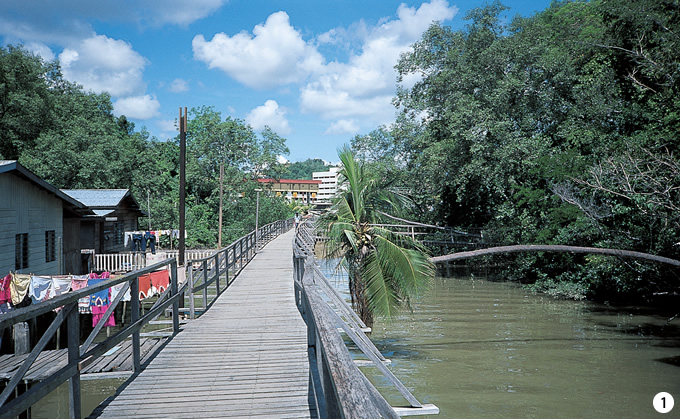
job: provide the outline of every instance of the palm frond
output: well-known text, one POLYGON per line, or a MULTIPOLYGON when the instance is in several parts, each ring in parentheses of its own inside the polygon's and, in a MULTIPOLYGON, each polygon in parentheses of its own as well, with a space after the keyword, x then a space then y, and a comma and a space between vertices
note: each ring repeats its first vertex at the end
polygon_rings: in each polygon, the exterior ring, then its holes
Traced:
POLYGON ((366 297, 369 308, 376 315, 383 316, 389 318, 395 313, 400 304, 400 299, 394 288, 390 283, 391 274, 384 271, 385 265, 380 262, 377 252, 371 252, 365 258, 361 268, 361 276, 365 282, 366 290, 366 297))
POLYGON ((383 255, 381 259, 390 266, 393 273, 393 285, 400 296, 418 295, 422 293, 434 276, 435 270, 434 266, 429 260, 426 254, 413 249, 408 249, 400 246, 396 243, 381 236, 377 236, 375 242, 378 254, 383 255))

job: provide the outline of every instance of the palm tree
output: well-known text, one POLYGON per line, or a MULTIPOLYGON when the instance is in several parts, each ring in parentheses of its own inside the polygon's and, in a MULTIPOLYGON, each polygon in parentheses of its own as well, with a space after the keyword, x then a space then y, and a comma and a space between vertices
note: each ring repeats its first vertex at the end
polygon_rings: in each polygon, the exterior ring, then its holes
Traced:
POLYGON ((327 247, 330 257, 340 257, 340 265, 349 273, 349 287, 354 309, 367 326, 371 327, 375 316, 390 317, 403 304, 409 305, 410 298, 420 293, 434 276, 434 265, 430 262, 423 246, 406 235, 398 235, 383 227, 377 226, 383 213, 399 211, 409 205, 410 201, 403 195, 381 184, 379 180, 368 175, 362 163, 357 161, 354 154, 348 146, 343 146, 338 153, 343 166, 340 173, 344 181, 330 211, 320 219, 329 239, 327 247))

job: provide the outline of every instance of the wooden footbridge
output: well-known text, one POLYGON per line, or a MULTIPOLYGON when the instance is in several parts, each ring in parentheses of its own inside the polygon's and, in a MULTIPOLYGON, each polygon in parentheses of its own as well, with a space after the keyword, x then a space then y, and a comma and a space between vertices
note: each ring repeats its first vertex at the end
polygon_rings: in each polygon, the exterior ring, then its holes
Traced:
POLYGON ((293 285, 292 243, 294 231, 289 231, 265 247, 248 265, 213 304, 207 312, 185 326, 148 365, 115 396, 94 412, 94 417, 237 417, 260 416, 302 418, 317 417, 314 406, 310 401, 306 326, 295 304, 293 285))
POLYGON ((164 262, 171 270, 172 286, 145 315, 141 315, 135 296, 138 291, 138 276, 165 265, 160 263, 115 279, 111 283, 128 283, 132 291, 132 323, 113 336, 95 345, 91 342, 81 343, 73 330, 77 330, 77 299, 104 286, 99 285, 58 297, 38 311, 30 307, 0 318, 0 329, 58 306, 64 306, 45 336, 7 384, 0 397, 0 417, 14 417, 65 381, 69 381, 71 417, 81 417, 80 404, 80 373, 113 347, 129 342, 134 373, 117 392, 91 413, 92 417, 233 417, 310 418, 343 417, 354 418, 377 417, 396 418, 401 416, 438 413, 437 406, 420 403, 389 370, 387 361, 364 334, 365 327, 321 273, 313 258, 314 233, 306 225, 293 232, 290 220, 262 228, 257 238, 252 233, 210 257, 188 262, 185 281, 178 280, 175 259, 164 262), (42 381, 20 393, 17 386, 39 357, 45 343, 64 320, 68 323, 69 348, 64 354, 63 366, 42 381), (144 363, 140 351, 140 329, 163 313, 172 314, 173 334, 162 347, 144 363), (404 407, 392 407, 358 369, 357 364, 361 359, 381 371, 404 397, 404 407), (350 355, 345 340, 350 338, 362 353, 350 355), (178 307, 181 298, 190 300, 187 309, 178 307), (181 311, 189 318, 181 327, 179 319, 181 311))

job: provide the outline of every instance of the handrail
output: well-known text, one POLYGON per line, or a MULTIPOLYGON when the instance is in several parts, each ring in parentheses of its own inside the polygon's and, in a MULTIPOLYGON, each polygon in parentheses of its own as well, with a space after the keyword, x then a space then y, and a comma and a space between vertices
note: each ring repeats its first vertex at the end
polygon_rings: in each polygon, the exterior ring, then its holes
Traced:
POLYGON ((279 220, 261 227, 257 231, 253 231, 238 239, 226 247, 207 257, 187 261, 187 274, 189 294, 189 315, 192 320, 196 318, 196 312, 195 295, 202 293, 202 312, 206 311, 209 307, 231 283, 240 272, 255 256, 257 252, 274 238, 292 228, 294 219, 290 218, 286 220, 279 220), (224 274, 226 278, 226 286, 220 290, 220 279, 224 274), (215 284, 215 294, 209 299, 208 289, 215 284))
POLYGON ((95 285, 61 295, 42 303, 18 309, 0 317, 0 330, 49 312, 57 308, 62 308, 22 365, 15 373, 0 395, 0 417, 5 418, 14 417, 25 411, 64 382, 69 381, 69 395, 70 417, 81 418, 80 375, 81 369, 125 339, 132 335, 132 355, 134 372, 141 371, 140 330, 145 324, 154 319, 172 304, 173 334, 179 333, 179 300, 186 290, 186 284, 178 288, 177 277, 177 262, 173 257, 117 278, 105 280, 95 285), (78 308, 78 299, 122 283, 131 288, 131 301, 132 323, 90 349, 94 337, 122 297, 124 292, 119 293, 84 344, 80 345, 80 322, 78 308), (68 361, 66 365, 12 400, 8 401, 27 372, 64 321, 67 323, 68 361), (168 266, 170 271, 170 292, 165 294, 164 301, 156 304, 155 308, 140 317, 139 282, 140 276, 157 270, 168 266))
POLYGON ((298 228, 294 243, 294 275, 296 303, 308 327, 308 349, 310 365, 310 379, 317 410, 322 418, 328 417, 357 418, 372 417, 395 418, 412 415, 438 414, 439 410, 434 404, 421 404, 391 372, 384 364, 387 361, 364 333, 365 326, 347 304, 337 293, 317 266, 314 254, 315 233, 311 221, 304 221, 298 228), (396 408, 391 406, 356 366, 337 328, 342 328, 358 347, 402 394, 410 406, 396 408))

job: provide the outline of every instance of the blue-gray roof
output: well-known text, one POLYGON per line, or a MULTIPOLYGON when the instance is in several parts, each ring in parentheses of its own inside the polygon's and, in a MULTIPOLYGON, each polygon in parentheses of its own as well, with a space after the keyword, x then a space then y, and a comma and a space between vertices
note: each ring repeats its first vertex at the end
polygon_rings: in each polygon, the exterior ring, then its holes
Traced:
POLYGON ((116 208, 121 202, 129 193, 129 189, 71 189, 73 190, 61 189, 64 193, 84 204, 86 207, 93 208, 116 208))

